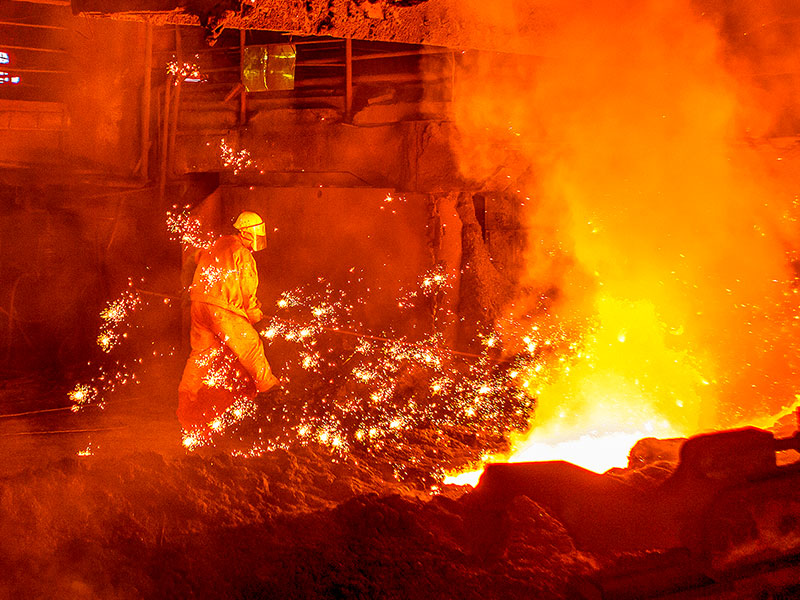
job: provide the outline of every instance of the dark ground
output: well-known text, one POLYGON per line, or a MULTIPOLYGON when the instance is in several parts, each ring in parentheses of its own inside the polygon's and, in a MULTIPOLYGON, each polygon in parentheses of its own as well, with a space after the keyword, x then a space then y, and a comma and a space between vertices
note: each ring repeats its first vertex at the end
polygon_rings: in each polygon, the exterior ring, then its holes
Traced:
MULTIPOLYGON (((0 598, 86 599, 191 598, 205 599, 314 598, 412 599, 573 598, 582 581, 632 560, 664 564, 673 555, 657 550, 642 552, 590 552, 581 548, 553 512, 524 495, 499 508, 483 503, 470 487, 431 485, 431 463, 398 470, 410 451, 421 457, 437 456, 448 467, 467 463, 483 450, 471 436, 422 430, 404 439, 404 445, 387 444, 382 451, 338 456, 315 444, 299 445, 253 457, 233 456, 211 449, 191 453, 181 446, 172 388, 162 383, 178 376, 180 365, 167 362, 151 380, 117 393, 103 411, 93 407, 75 414, 67 408, 66 387, 40 378, 6 375, 0 388, 0 436, 4 451, 0 479, 0 598)), ((617 471, 614 476, 641 490, 653 489, 674 471, 677 446, 653 442, 634 455, 635 469, 617 471)), ((757 583, 743 591, 729 585, 700 597, 723 598, 786 598, 757 583)))
MULTIPOLYGON (((259 457, 232 457, 209 449, 198 455, 182 448, 172 394, 157 393, 145 383, 122 392, 102 410, 93 407, 76 414, 67 409, 66 387, 31 377, 9 376, 2 381, 0 432, 5 455, 0 482, 0 563, 5 566, 0 598, 499 598, 562 597, 572 576, 591 570, 595 559, 580 552, 562 526, 541 507, 524 498, 515 501, 506 522, 532 525, 509 535, 485 530, 481 513, 469 500, 468 488, 449 486, 431 490, 413 470, 398 476, 396 447, 379 454, 339 457, 314 445, 270 452, 259 457)), ((416 439, 421 446, 435 446, 451 457, 471 454, 468 443, 420 431, 416 439)))

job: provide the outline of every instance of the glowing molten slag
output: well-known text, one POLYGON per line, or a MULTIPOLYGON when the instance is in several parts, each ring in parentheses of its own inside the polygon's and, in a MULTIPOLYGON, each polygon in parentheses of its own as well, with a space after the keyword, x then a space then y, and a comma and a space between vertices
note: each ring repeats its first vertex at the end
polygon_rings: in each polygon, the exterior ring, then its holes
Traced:
MULTIPOLYGON (((599 473, 614 467, 626 467, 629 449, 643 437, 682 437, 698 432, 701 415, 714 401, 713 383, 703 372, 705 367, 687 350, 682 348, 681 328, 668 326, 659 319, 650 301, 623 301, 604 296, 596 301, 597 320, 591 332, 585 335, 582 348, 564 362, 559 372, 544 374, 535 371, 521 383, 539 398, 531 432, 513 442, 513 449, 509 456, 492 458, 509 462, 564 460, 599 473)), ((480 475, 479 471, 446 477, 445 483, 475 484, 480 475)))
MULTIPOLYGON (((602 473, 614 467, 625 467, 628 461, 627 457, 630 449, 637 441, 653 434, 641 432, 620 432, 610 433, 588 432, 572 438, 568 433, 562 440, 554 435, 532 435, 506 461, 511 462, 567 461, 597 473, 602 473)), ((448 476, 444 480, 446 484, 476 486, 483 471, 477 470, 448 476)))
MULTIPOLYGON (((563 11, 549 35, 541 40, 543 61, 526 60, 504 70, 488 59, 465 66, 456 84, 453 115, 461 136, 459 164, 464 174, 489 173, 502 166, 492 144, 514 147, 530 163, 537 182, 520 181, 519 200, 528 229, 524 279, 535 290, 558 287, 551 313, 597 315, 597 323, 584 337, 583 357, 574 353, 563 369, 542 380, 519 374, 538 401, 529 438, 517 442, 509 461, 553 456, 527 449, 561 447, 569 440, 585 450, 572 460, 586 465, 622 434, 685 436, 714 428, 741 425, 780 410, 800 389, 800 320, 794 294, 796 275, 787 255, 797 251, 797 164, 766 139, 783 119, 781 106, 749 74, 726 28, 691 1, 630 3, 610 0, 586 10, 563 11), (479 85, 491 74, 492 86, 479 85)), ((463 8, 490 18, 495 5, 465 2, 463 8)), ((626 462, 620 457, 592 467, 598 470, 626 462)), ((772 59, 752 54, 755 65, 772 59)))

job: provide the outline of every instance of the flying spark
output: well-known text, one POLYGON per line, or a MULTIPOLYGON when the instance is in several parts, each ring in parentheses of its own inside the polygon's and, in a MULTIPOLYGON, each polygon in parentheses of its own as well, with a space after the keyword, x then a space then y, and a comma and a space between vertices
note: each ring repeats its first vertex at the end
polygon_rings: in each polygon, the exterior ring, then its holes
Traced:
MULTIPOLYGON (((173 58, 166 66, 167 74, 171 76, 173 85, 177 85, 180 82, 203 82, 207 80, 207 77, 201 73, 200 67, 194 62, 189 62, 179 63, 177 59, 173 58)), ((194 57, 199 60, 199 54, 194 57)))

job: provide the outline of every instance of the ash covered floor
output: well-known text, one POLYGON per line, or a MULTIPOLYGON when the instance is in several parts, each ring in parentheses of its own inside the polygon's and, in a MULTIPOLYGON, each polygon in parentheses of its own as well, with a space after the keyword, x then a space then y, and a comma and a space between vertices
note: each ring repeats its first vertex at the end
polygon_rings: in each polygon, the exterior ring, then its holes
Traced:
MULTIPOLYGON (((192 452, 182 446, 174 390, 167 383, 171 372, 176 382, 181 364, 166 360, 160 371, 107 403, 105 409, 64 410, 66 387, 37 378, 5 377, 0 395, 3 416, 0 427, 5 457, 0 480, 0 556, 6 568, 0 598, 498 598, 633 597, 629 583, 647 579, 649 597, 690 597, 701 588, 709 598, 793 597, 800 568, 796 562, 771 563, 760 572, 741 571, 745 583, 714 582, 680 550, 658 548, 630 551, 588 548, 569 530, 577 516, 558 519, 558 510, 525 494, 494 504, 472 488, 437 484, 434 470, 470 465, 489 447, 498 448, 504 441, 469 427, 445 432, 421 429, 377 451, 354 451, 342 456, 319 444, 299 443, 251 457, 230 455, 224 445, 192 452), (597 597, 599 581, 613 591, 597 597)), ((601 477, 647 494, 676 473, 678 441, 648 440, 632 451, 634 468, 614 470, 601 477)), ((604 499, 583 497, 574 506, 604 499)))
MULTIPOLYGON (((5 457, 0 485, 0 510, 3 526, 0 549, 7 575, 0 586, 0 597, 65 598, 494 598, 562 597, 573 576, 590 571, 596 562, 590 555, 579 552, 564 528, 544 508, 525 498, 516 499, 503 519, 508 531, 493 531, 470 498, 469 487, 432 487, 419 471, 397 472, 398 448, 379 453, 335 456, 328 449, 311 444, 267 453, 258 457, 237 457, 208 449, 200 455, 182 447, 173 391, 144 382, 121 399, 78 413, 63 409, 66 390, 47 381, 18 377, 4 379, 0 399, 3 415, 34 413, 0 420, 5 457)), ((418 455, 444 454, 451 463, 473 459, 480 450, 466 431, 461 439, 420 431, 409 444, 418 455)))

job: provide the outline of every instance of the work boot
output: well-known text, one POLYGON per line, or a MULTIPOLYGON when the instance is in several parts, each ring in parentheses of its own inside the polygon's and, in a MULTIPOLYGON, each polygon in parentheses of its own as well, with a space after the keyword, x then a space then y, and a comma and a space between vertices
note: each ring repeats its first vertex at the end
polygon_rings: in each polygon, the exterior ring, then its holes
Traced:
POLYGON ((273 373, 269 373, 265 380, 259 387, 258 391, 257 396, 261 396, 280 387, 280 381, 273 373))

